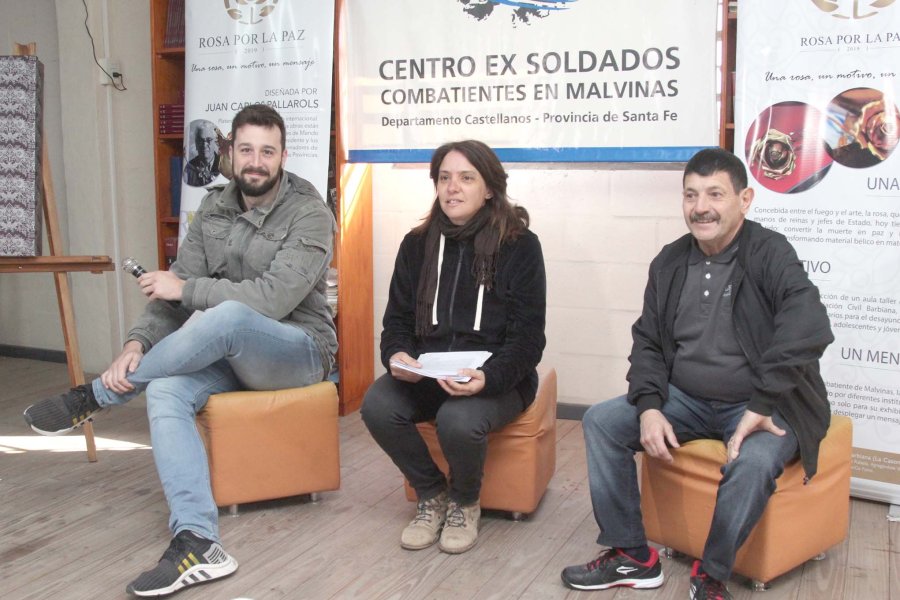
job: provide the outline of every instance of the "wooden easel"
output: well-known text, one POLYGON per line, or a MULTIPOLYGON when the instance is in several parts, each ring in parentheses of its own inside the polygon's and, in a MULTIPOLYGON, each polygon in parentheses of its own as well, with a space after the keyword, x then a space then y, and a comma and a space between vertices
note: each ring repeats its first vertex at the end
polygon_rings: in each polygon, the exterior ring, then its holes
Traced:
MULTIPOLYGON (((75 324, 70 284, 68 277, 68 272, 85 271, 97 274, 115 269, 112 260, 107 256, 63 256, 62 252, 57 207, 52 182, 46 137, 42 141, 42 162, 43 208, 51 256, 31 257, 0 257, 0 273, 53 272, 65 344, 69 377, 73 387, 84 383, 85 379, 81 364, 75 324)), ((89 462, 97 462, 97 457, 92 424, 89 419, 83 427, 89 462)), ((36 53, 36 43, 14 44, 13 54, 17 56, 30 56, 36 53)))

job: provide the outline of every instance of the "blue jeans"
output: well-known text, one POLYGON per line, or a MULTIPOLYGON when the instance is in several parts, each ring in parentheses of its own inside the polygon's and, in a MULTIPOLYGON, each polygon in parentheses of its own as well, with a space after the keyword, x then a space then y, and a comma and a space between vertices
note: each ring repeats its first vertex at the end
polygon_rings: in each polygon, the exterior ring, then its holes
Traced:
MULTIPOLYGON (((634 453, 643 450, 640 441, 640 424, 636 407, 628 403, 625 395, 590 406, 583 418, 590 486, 594 515, 601 530, 597 543, 614 547, 636 547, 647 543, 640 507, 640 497, 634 453)), ((730 577, 736 553, 760 518, 786 463, 798 455, 799 447, 795 434, 776 411, 772 416, 775 424, 788 432, 782 437, 761 430, 746 437, 736 460, 723 466, 714 512, 702 558, 704 570, 714 578, 724 581, 730 577)), ((696 439, 730 439, 748 404, 698 400, 669 385, 669 398, 660 409, 672 426, 680 444, 696 439)))
POLYGON ((212 495, 206 452, 195 423, 195 416, 205 405, 210 395, 242 389, 266 390, 305 386, 322 381, 324 377, 321 355, 313 339, 301 329, 264 316, 239 302, 227 301, 208 310, 163 339, 146 353, 135 372, 126 376, 136 389, 123 395, 104 388, 99 378, 91 382, 95 396, 101 406, 123 404, 146 390, 147 406, 154 459, 170 510, 169 526, 173 533, 190 530, 215 541, 219 540, 217 508, 212 495))

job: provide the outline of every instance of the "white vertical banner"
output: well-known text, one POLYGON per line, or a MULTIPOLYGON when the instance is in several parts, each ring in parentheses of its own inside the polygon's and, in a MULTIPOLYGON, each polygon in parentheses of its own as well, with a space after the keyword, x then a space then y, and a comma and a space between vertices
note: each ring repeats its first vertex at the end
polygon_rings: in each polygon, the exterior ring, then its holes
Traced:
POLYGON ((811 279, 818 285, 828 310, 836 340, 820 362, 834 413, 852 416, 854 426, 853 495, 900 504, 900 151, 896 149, 900 127, 900 0, 809 1, 757 0, 740 3, 738 26, 735 151, 747 162, 757 194, 750 218, 785 234, 795 246, 811 279))
POLYGON ((190 0, 186 2, 185 25, 185 125, 180 234, 182 238, 208 186, 228 182, 219 169, 219 158, 235 114, 247 104, 262 103, 272 106, 281 114, 286 124, 288 158, 285 168, 310 181, 325 199, 327 190, 331 126, 334 0, 227 0, 220 2, 190 0))

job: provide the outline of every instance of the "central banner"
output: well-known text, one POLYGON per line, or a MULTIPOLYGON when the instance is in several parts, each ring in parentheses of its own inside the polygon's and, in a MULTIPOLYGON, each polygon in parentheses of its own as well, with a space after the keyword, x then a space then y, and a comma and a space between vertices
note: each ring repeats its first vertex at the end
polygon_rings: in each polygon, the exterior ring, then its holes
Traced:
POLYGON ((493 146, 502 160, 538 162, 664 162, 685 161, 700 148, 717 145, 716 66, 717 3, 706 0, 608 0, 500 0, 473 2, 466 0, 347 0, 343 16, 346 48, 341 64, 342 83, 349 101, 346 119, 351 162, 428 162, 434 148, 452 139, 477 138, 493 146))

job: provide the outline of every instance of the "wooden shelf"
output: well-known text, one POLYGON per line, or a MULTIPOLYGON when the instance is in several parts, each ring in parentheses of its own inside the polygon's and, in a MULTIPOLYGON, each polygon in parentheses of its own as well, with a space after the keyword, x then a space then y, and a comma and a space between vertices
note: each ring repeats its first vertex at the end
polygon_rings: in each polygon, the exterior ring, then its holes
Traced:
POLYGON ((0 273, 33 272, 55 272, 59 273, 78 272, 86 272, 99 273, 105 271, 111 271, 115 268, 108 256, 49 256, 27 257, 0 257, 0 273))
MULTIPOLYGON (((331 152, 335 153, 335 177, 331 184, 337 189, 336 214, 338 229, 335 239, 334 265, 338 270, 339 318, 335 318, 339 347, 338 355, 340 414, 347 414, 359 408, 364 394, 374 377, 374 326, 372 288, 373 271, 372 254, 372 198, 371 169, 364 165, 354 165, 358 176, 341 181, 340 173, 344 172, 343 149, 340 145, 340 121, 336 119, 331 152), (345 189, 351 180, 354 189, 345 189)), ((171 216, 169 159, 183 153, 183 134, 159 134, 159 106, 183 102, 185 49, 163 47, 169 0, 150 0, 151 51, 153 91, 156 221, 159 269, 166 269, 165 238, 178 235, 179 218, 171 216)), ((339 115, 338 75, 335 70, 333 95, 335 114, 339 115)), ((336 0, 335 28, 339 25, 342 0, 336 0)), ((339 53, 339 37, 335 35, 334 57, 336 70, 339 53)), ((319 190, 326 198, 329 190, 319 190)))
POLYGON ((156 50, 156 54, 161 58, 168 57, 183 58, 185 54, 185 47, 164 47, 156 50))
POLYGON ((722 54, 720 70, 721 89, 719 90, 721 99, 720 116, 720 132, 719 143, 721 147, 735 152, 734 143, 735 126, 734 121, 734 76, 736 64, 737 12, 729 12, 725 3, 725 17, 722 23, 722 54))

